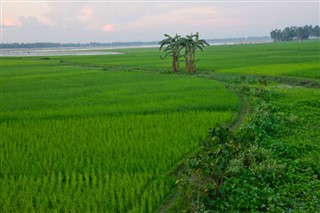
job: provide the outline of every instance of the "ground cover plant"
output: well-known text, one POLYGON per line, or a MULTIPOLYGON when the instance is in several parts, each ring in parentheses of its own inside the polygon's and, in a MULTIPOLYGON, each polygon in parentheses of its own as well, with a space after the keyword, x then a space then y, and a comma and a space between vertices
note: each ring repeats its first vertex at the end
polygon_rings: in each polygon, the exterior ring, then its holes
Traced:
POLYGON ((312 88, 299 88, 272 86, 267 87, 261 86, 246 86, 241 89, 254 98, 254 113, 242 125, 236 133, 231 132, 230 128, 223 125, 218 126, 210 130, 207 138, 201 143, 202 149, 197 155, 186 162, 187 169, 182 170, 178 183, 180 187, 180 198, 170 211, 205 212, 209 211, 218 212, 317 212, 320 206, 319 198, 320 194, 319 166, 320 136, 318 129, 319 125, 319 104, 320 90, 312 88))
POLYGON ((8 58, 2 59, 1 98, 1 108, 0 129, 1 133, 0 176, 0 211, 5 212, 61 211, 74 212, 92 211, 107 212, 151 212, 155 210, 170 191, 175 180, 169 175, 176 163, 198 148, 197 142, 206 131, 207 127, 222 121, 230 121, 237 108, 237 97, 221 84, 207 79, 196 79, 184 76, 161 75, 149 72, 105 71, 105 70, 62 64, 61 59, 25 58, 8 58))
POLYGON ((272 158, 276 159, 279 163, 286 165, 282 181, 278 185, 279 196, 278 199, 285 209, 291 209, 295 211, 308 212, 317 212, 320 207, 320 202, 318 198, 320 197, 320 166, 319 162, 320 158, 320 135, 319 131, 320 121, 320 92, 319 88, 283 87, 275 87, 275 91, 280 94, 279 97, 270 100, 271 103, 279 107, 279 111, 282 111, 287 118, 286 124, 281 126, 282 128, 281 134, 271 138, 262 146, 272 151, 272 158))

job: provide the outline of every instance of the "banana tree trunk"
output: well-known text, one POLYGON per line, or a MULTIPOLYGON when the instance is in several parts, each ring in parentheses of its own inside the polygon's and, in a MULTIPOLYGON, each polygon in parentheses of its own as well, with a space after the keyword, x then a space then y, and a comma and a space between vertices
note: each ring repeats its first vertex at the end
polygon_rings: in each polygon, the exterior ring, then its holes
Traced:
POLYGON ((190 75, 191 74, 195 73, 196 65, 195 54, 195 50, 194 49, 186 51, 185 55, 185 59, 186 73, 187 71, 190 75))
POLYGON ((191 56, 191 73, 195 73, 196 62, 195 57, 195 50, 193 50, 191 56))
POLYGON ((179 70, 179 56, 177 54, 173 54, 172 57, 172 67, 174 72, 178 72, 179 70))
POLYGON ((191 73, 191 68, 192 70, 191 65, 191 55, 189 51, 188 50, 185 54, 185 62, 186 72, 191 73))

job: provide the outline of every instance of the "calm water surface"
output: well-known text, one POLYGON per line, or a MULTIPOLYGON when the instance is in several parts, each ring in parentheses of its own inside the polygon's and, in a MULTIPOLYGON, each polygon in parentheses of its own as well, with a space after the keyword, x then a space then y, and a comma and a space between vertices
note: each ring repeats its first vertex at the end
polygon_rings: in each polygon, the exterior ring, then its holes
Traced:
POLYGON ((7 49, 1 49, 1 56, 5 57, 8 56, 12 57, 23 56, 54 56, 73 55, 106 55, 123 54, 110 49, 104 48, 9 48, 7 49))

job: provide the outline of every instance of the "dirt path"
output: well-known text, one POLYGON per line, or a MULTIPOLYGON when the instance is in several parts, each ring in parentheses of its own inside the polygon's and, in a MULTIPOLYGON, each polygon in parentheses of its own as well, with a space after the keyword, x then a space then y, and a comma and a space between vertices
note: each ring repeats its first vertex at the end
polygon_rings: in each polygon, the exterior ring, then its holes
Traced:
POLYGON ((235 90, 232 90, 237 94, 239 101, 239 105, 237 118, 230 124, 230 128, 231 128, 233 132, 235 132, 239 129, 240 125, 244 122, 246 118, 250 116, 253 112, 253 109, 249 99, 246 95, 242 94, 239 92, 235 90))

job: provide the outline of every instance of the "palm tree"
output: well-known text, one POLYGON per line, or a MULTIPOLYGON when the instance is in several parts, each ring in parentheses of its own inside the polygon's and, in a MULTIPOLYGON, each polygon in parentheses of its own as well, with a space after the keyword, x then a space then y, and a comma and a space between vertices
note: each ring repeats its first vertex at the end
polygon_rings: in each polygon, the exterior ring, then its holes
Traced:
POLYGON ((159 42, 160 46, 159 50, 163 49, 161 48, 166 48, 163 50, 165 54, 160 58, 164 58, 169 55, 172 57, 172 67, 174 72, 178 72, 179 71, 179 67, 180 49, 178 45, 177 45, 179 40, 181 36, 177 34, 173 37, 167 34, 163 34, 166 38, 159 42))
POLYGON ((199 35, 198 32, 195 34, 187 35, 186 38, 180 38, 176 45, 180 47, 180 50, 185 49, 185 54, 184 54, 186 69, 187 72, 191 74, 195 72, 196 66, 196 61, 197 61, 195 57, 196 53, 196 50, 199 49, 202 51, 205 46, 209 46, 209 45, 205 40, 201 39, 199 39, 199 35))

